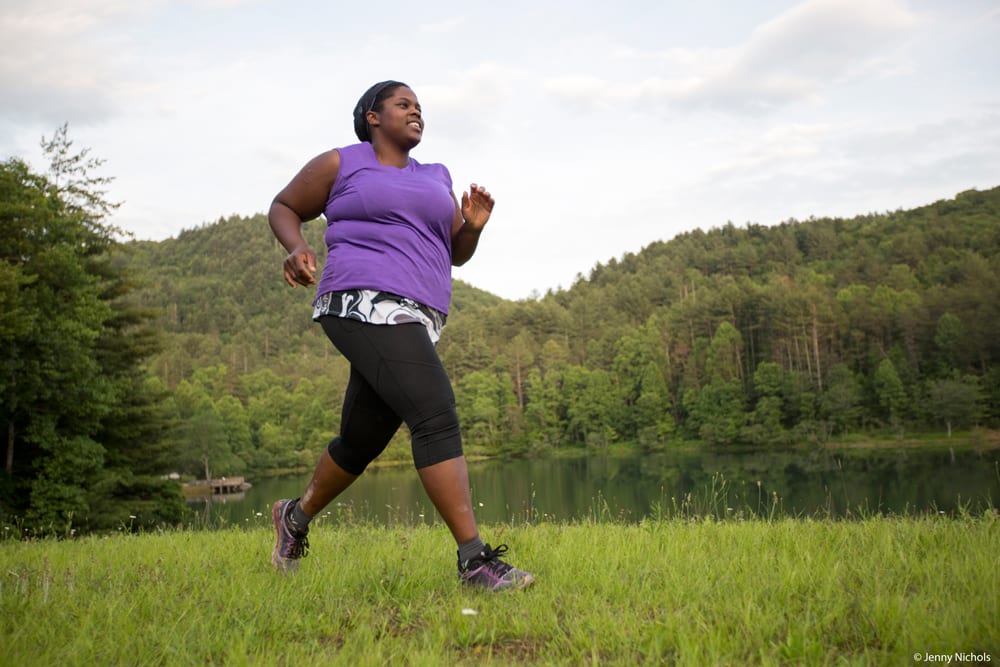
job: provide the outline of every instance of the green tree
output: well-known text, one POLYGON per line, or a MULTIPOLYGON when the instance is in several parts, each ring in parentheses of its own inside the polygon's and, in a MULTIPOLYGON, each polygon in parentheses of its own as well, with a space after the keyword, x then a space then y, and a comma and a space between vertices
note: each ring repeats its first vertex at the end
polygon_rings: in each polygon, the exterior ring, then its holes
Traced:
POLYGON ((94 511, 110 502, 143 504, 145 522, 178 517, 179 487, 153 477, 153 464, 130 469, 142 457, 134 452, 143 446, 157 452, 164 418, 156 405, 163 397, 144 382, 140 364, 156 349, 157 341, 147 325, 152 313, 128 301, 135 284, 125 263, 116 262, 117 230, 104 222, 104 216, 116 206, 105 199, 101 188, 111 180, 90 175, 102 162, 87 157, 87 150, 74 154, 64 125, 43 147, 51 161, 50 178, 33 173, 25 163, 13 157, 0 165, 0 272, 4 279, 0 297, 8 306, 0 332, 0 420, 4 427, 4 487, 11 491, 0 498, 2 512, 24 516, 36 530, 54 530, 72 526, 106 527, 111 515, 94 511), (164 503, 147 503, 151 495, 158 495, 164 503))
POLYGON ((674 433, 676 426, 673 416, 672 398, 659 366, 649 361, 643 374, 638 396, 634 408, 638 442, 645 451, 656 449, 665 444, 674 433))
POLYGON ((933 342, 937 350, 937 357, 934 364, 934 369, 939 376, 945 377, 959 369, 960 346, 964 337, 964 332, 961 320, 949 312, 945 312, 938 320, 933 338, 933 342))
POLYGON ((503 441, 505 406, 514 400, 508 383, 503 383, 497 375, 490 370, 480 370, 471 372, 462 378, 457 395, 457 406, 462 424, 463 436, 470 444, 483 446, 490 452, 495 451, 503 441))
POLYGON ((718 327, 709 347, 706 372, 710 378, 720 380, 727 383, 741 380, 743 375, 742 369, 743 342, 738 330, 730 322, 724 321, 718 327))
POLYGON ((692 431, 694 435, 710 445, 719 446, 736 444, 740 438, 741 429, 745 419, 744 408, 744 393, 740 384, 735 381, 726 381, 717 377, 699 390, 690 388, 684 395, 684 406, 688 414, 687 428, 692 431))
POLYGON ((524 437, 531 448, 543 449, 557 446, 562 440, 564 421, 560 416, 561 398, 561 374, 552 370, 544 375, 536 367, 529 371, 527 379, 524 416, 525 422, 524 437))
POLYGON ((222 425, 225 434, 226 444, 225 450, 233 455, 234 468, 228 472, 232 473, 245 472, 246 460, 251 454, 253 446, 249 419, 241 402, 235 396, 227 395, 214 402, 215 411, 222 425))
POLYGON ((181 455, 179 462, 184 472, 195 474, 204 473, 204 480, 210 480, 214 477, 235 472, 240 468, 230 444, 225 422, 205 387, 197 383, 185 380, 175 389, 174 396, 177 407, 177 427, 176 436, 181 445, 181 455))
POLYGON ((861 386, 854 375, 845 364, 837 364, 830 369, 827 385, 820 399, 820 415, 830 426, 830 432, 845 434, 860 425, 862 396, 861 386))
POLYGON ((741 367, 742 341, 738 331, 729 323, 724 321, 718 327, 707 348, 706 374, 708 378, 707 383, 699 387, 689 387, 684 393, 683 404, 688 416, 687 427, 689 432, 711 445, 730 445, 738 442, 745 418, 744 407, 746 397, 740 380, 742 373, 741 367))
POLYGON ((748 415, 744 438, 754 444, 768 445, 786 442, 782 411, 785 376, 784 368, 774 362, 761 362, 754 373, 753 382, 756 401, 752 411, 748 415))
POLYGON ((565 369, 563 391, 569 398, 566 407, 566 426, 569 437, 575 442, 598 448, 604 448, 616 441, 619 436, 615 426, 619 420, 615 417, 621 413, 619 394, 614 387, 609 373, 602 370, 593 370, 574 365, 565 369))
POLYGON ((901 431, 902 425, 902 413, 906 396, 904 386, 891 360, 883 359, 879 364, 873 379, 878 403, 881 409, 881 417, 896 429, 901 431))
POLYGON ((928 411, 934 420, 945 425, 948 437, 952 435, 953 427, 967 428, 975 424, 981 409, 982 395, 978 379, 967 376, 935 380, 930 383, 928 394, 928 411))

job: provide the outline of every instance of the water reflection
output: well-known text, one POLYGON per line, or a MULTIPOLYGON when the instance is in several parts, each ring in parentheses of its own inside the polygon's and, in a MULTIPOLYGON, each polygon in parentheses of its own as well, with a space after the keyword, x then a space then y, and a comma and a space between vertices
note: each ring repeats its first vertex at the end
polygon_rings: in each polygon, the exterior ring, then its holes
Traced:
MULTIPOLYGON (((976 512, 997 506, 1000 496, 1000 451, 900 450, 876 450, 713 452, 685 451, 642 457, 593 456, 541 460, 523 459, 470 464, 470 480, 478 517, 482 523, 548 520, 620 519, 629 521, 681 512, 722 515, 736 513, 770 516, 857 516, 863 514, 955 512, 962 508, 976 512)), ((360 518, 389 523, 440 523, 411 466, 371 469, 327 509, 332 517, 360 518)), ((269 522, 269 505, 276 498, 298 496, 308 481, 308 475, 256 480, 244 499, 214 498, 199 508, 204 518, 227 523, 269 522)))

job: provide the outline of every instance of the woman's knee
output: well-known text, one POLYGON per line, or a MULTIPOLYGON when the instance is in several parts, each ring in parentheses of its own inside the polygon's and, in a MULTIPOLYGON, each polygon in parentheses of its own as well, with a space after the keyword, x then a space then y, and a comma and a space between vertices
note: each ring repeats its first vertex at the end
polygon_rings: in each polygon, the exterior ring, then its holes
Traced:
POLYGON ((412 448, 415 467, 421 468, 462 455, 462 444, 460 427, 456 407, 452 404, 408 425, 412 436, 412 448))
POLYGON ((378 457, 385 450, 385 445, 361 447, 354 447, 345 442, 342 436, 337 436, 329 443, 327 450, 332 460, 349 473, 357 476, 362 474, 370 463, 378 457))

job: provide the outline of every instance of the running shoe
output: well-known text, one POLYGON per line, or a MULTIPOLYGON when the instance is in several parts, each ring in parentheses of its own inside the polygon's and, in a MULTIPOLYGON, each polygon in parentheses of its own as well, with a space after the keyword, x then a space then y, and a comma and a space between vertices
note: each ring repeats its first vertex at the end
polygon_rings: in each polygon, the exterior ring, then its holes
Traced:
POLYGON ((287 516, 291 510, 295 501, 290 499, 283 499, 275 502, 272 507, 272 518, 277 534, 276 543, 272 553, 271 561, 276 570, 283 573, 292 573, 297 571, 298 560, 307 555, 309 546, 307 537, 308 529, 303 532, 292 531, 287 516))
POLYGON ((491 591, 506 589, 522 589, 534 583, 534 578, 530 573, 517 569, 499 558, 508 550, 507 544, 501 544, 494 550, 487 543, 480 555, 465 562, 458 561, 458 569, 460 578, 464 584, 481 587, 491 591))

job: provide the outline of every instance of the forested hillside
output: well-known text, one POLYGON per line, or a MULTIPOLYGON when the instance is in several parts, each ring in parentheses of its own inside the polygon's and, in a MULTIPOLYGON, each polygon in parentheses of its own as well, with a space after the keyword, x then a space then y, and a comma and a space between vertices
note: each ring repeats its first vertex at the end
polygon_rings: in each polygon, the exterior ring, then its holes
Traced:
MULTIPOLYGON (((939 431, 1000 423, 1000 342, 994 330, 1000 319, 1000 190, 970 191, 919 209, 845 219, 792 220, 774 227, 752 225, 693 231, 597 266, 568 289, 513 303, 456 282, 453 312, 439 349, 455 383, 468 447, 488 454, 625 444, 651 451, 689 440, 715 446, 818 443, 850 433, 901 434, 908 430, 939 431)), ((207 462, 213 475, 310 464, 336 430, 347 367, 310 319, 311 291, 289 289, 280 276, 284 250, 272 240, 264 215, 235 217, 184 232, 170 241, 130 243, 122 260, 148 277, 139 305, 158 308, 167 342, 148 368, 170 397, 180 466, 193 473, 207 462)), ((322 220, 307 226, 310 243, 322 255, 322 220)))
MULTIPOLYGON (((850 436, 876 437, 1000 425, 1000 256, 1000 189, 967 192, 919 209, 851 218, 696 230, 595 267, 571 287, 534 300, 510 302, 458 281, 440 353, 454 381, 468 452, 495 455, 622 447, 647 452, 683 445, 714 447, 812 445, 850 436)), ((40 534, 178 522, 185 512, 179 486, 163 475, 171 471, 204 478, 310 467, 339 427, 339 411, 349 369, 311 320, 312 290, 287 288, 280 271, 285 252, 272 238, 265 216, 235 217, 194 228, 163 242, 124 242, 106 217, 117 205, 104 199, 108 179, 91 174, 102 162, 73 150, 64 125, 42 147, 52 164, 42 175, 15 157, 0 163, 0 419, 4 434, 0 478, 0 523, 40 534)), ((324 223, 309 223, 306 236, 322 257, 324 223)), ((406 432, 401 432, 385 457, 409 459, 406 432)))
MULTIPOLYGON (((181 232, 178 237, 160 242, 136 242, 124 246, 120 259, 147 280, 139 304, 160 311, 159 325, 165 334, 162 351, 148 363, 158 389, 170 395, 168 411, 173 415, 172 446, 177 451, 176 470, 205 477, 243 472, 309 467, 338 429, 340 404, 349 368, 311 319, 313 290, 288 288, 280 271, 286 252, 273 238, 264 214, 248 218, 234 217, 181 232)), ((502 299, 457 281, 454 289, 453 312, 500 304, 502 299)), ((320 257, 324 256, 324 221, 318 220, 306 225, 305 236, 320 257)))

